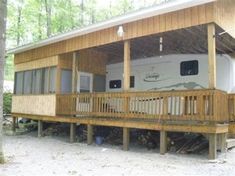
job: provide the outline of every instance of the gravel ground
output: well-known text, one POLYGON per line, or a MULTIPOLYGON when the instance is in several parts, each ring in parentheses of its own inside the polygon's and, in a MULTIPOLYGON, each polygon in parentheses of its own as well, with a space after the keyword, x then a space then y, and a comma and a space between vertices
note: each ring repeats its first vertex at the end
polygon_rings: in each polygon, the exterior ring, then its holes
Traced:
POLYGON ((100 175, 124 175, 128 176, 151 175, 180 175, 227 176, 235 176, 235 149, 231 150, 225 154, 220 154, 218 159, 212 162, 207 160, 207 156, 199 155, 192 155, 168 153, 165 155, 160 155, 158 150, 148 150, 139 146, 131 146, 128 152, 121 150, 121 146, 114 146, 108 145, 96 146, 95 144, 88 146, 84 143, 68 143, 69 137, 60 137, 50 136, 39 138, 36 137, 37 133, 33 132, 28 134, 13 136, 5 135, 3 140, 4 144, 4 150, 6 161, 6 165, 0 165, 0 176, 52 176, 57 175, 62 176, 77 175, 81 176, 100 175))

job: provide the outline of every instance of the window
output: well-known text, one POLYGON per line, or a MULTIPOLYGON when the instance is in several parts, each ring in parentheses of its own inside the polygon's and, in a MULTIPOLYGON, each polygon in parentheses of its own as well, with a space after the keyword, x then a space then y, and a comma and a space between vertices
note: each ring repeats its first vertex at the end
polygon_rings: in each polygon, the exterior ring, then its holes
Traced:
POLYGON ((90 85, 91 87, 90 80, 91 82, 90 77, 91 76, 82 75, 80 77, 80 92, 90 92, 90 85))
POLYGON ((32 94, 51 93, 55 93, 56 81, 56 67, 47 67, 49 68, 45 68, 32 70, 17 72, 15 74, 15 82, 14 93, 17 94, 32 94))
POLYGON ((109 83, 109 88, 112 89, 116 89, 121 88, 121 80, 111 80, 109 83))
POLYGON ((61 75, 61 92, 64 93, 71 93, 72 89, 72 72, 71 70, 63 69, 62 68, 61 75))
POLYGON ((33 79, 32 88, 32 93, 34 94, 38 94, 42 93, 42 84, 43 86, 42 81, 42 69, 36 69, 38 70, 33 70, 33 76, 32 81, 33 79))
POLYGON ((43 87, 43 92, 44 94, 48 94, 49 92, 49 68, 44 68, 42 71, 42 75, 43 79, 41 80, 43 80, 43 84, 42 89, 43 87))
POLYGON ((24 74, 24 80, 23 83, 24 81, 23 89, 23 93, 26 94, 31 94, 32 92, 32 71, 31 70, 29 71, 25 71, 24 74))
POLYGON ((199 71, 198 66, 198 62, 197 60, 193 60, 191 61, 187 61, 181 62, 180 67, 180 72, 181 76, 197 75, 198 73, 198 69, 199 71))
POLYGON ((16 72, 15 75, 15 86, 14 93, 17 94, 22 94, 23 92, 23 82, 24 72, 16 72))
POLYGON ((130 76, 130 88, 134 88, 135 86, 135 76, 130 76))
POLYGON ((56 67, 50 67, 49 78, 50 78, 49 81, 49 93, 55 93, 56 85, 56 67))

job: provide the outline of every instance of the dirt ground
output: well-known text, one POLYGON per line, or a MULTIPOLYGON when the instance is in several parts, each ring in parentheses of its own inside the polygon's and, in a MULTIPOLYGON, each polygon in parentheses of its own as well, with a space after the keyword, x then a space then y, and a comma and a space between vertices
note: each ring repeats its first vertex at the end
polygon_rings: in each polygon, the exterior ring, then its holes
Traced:
POLYGON ((0 166, 0 176, 52 176, 56 175, 63 176, 76 175, 80 176, 105 175, 124 175, 128 176, 149 175, 184 175, 223 176, 235 176, 235 149, 228 151, 227 154, 220 154, 218 159, 212 162, 207 160, 207 156, 201 155, 192 155, 169 153, 165 155, 160 155, 158 150, 148 150, 139 146, 130 146, 130 151, 126 152, 121 150, 121 146, 113 146, 105 144, 98 146, 94 144, 88 147, 85 143, 76 143, 70 144, 68 141, 68 136, 64 137, 60 137, 50 136, 38 138, 36 131, 22 135, 4 135, 4 151, 6 160, 6 164, 0 166))

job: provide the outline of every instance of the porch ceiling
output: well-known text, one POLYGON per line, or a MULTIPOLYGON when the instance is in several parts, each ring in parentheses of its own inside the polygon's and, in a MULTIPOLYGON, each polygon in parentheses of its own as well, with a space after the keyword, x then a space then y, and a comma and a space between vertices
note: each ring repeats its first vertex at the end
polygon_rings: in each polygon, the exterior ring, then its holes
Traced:
MULTIPOLYGON (((147 36, 131 40, 131 59, 135 59, 156 56, 172 54, 204 54, 208 52, 207 43, 207 29, 206 25, 197 26, 183 29, 182 29, 169 32, 152 35, 147 36), (163 40, 163 49, 164 50, 160 51, 160 36, 163 40)), ((218 35, 222 32, 224 32, 219 26, 216 26, 216 38, 217 54, 230 54, 235 52, 235 39, 228 34, 224 33, 223 35, 218 35)), ((121 62, 123 58, 123 42, 119 42, 97 47, 95 48, 98 50, 107 53, 109 56, 109 63, 121 62)))

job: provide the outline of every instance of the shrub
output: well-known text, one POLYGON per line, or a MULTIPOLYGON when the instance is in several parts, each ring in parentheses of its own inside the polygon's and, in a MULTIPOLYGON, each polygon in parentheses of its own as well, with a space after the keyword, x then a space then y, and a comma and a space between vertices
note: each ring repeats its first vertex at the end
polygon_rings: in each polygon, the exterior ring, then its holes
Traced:
POLYGON ((6 92, 4 93, 3 94, 3 114, 10 114, 11 113, 11 109, 12 97, 12 93, 6 92))

